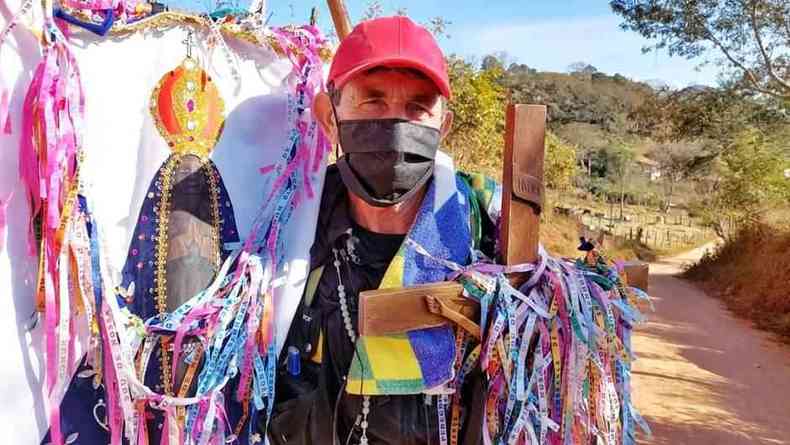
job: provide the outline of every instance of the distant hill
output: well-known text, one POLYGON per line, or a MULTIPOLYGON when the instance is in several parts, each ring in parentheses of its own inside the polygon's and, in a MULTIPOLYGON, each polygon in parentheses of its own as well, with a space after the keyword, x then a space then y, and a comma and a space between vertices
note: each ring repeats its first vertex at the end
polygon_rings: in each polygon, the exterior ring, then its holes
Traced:
POLYGON ((610 75, 599 72, 582 71, 571 73, 539 72, 522 64, 512 64, 505 72, 505 84, 511 90, 513 101, 520 103, 535 103, 547 105, 550 125, 555 131, 568 124, 587 124, 608 133, 625 134, 628 127, 627 116, 655 91, 648 83, 636 82, 618 74, 610 75))

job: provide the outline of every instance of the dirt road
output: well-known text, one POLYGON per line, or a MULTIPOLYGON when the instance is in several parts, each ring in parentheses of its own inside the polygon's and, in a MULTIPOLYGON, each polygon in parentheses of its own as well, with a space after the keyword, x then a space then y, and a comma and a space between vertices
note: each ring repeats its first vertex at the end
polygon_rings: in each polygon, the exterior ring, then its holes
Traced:
POLYGON ((650 321, 637 330, 632 343, 638 358, 634 366, 633 379, 636 406, 653 428, 652 440, 640 435, 640 444, 673 445, 790 444, 790 347, 776 342, 767 334, 756 330, 746 321, 734 318, 719 301, 706 295, 692 284, 673 276, 679 272, 682 264, 700 257, 701 249, 678 257, 651 264, 650 293, 654 298, 656 311, 649 316, 650 321))

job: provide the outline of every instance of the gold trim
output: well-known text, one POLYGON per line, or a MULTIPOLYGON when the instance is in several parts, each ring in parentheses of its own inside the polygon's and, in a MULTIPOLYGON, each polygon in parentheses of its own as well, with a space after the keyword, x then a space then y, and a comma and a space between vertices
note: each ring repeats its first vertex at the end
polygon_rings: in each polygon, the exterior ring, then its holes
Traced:
POLYGON ((221 229, 224 222, 221 220, 219 208, 219 192, 218 181, 216 175, 217 170, 213 167, 213 161, 207 160, 201 165, 205 172, 209 187, 212 223, 213 232, 212 237, 214 260, 214 265, 215 271, 219 271, 221 264, 221 229))
POLYGON ((216 145, 220 137, 224 123, 224 113, 225 103, 217 87, 206 72, 200 67, 197 61, 188 57, 178 66, 184 69, 183 74, 178 78, 172 89, 172 107, 179 125, 182 129, 180 134, 170 133, 162 123, 158 106, 162 83, 174 70, 167 71, 153 89, 149 99, 149 110, 158 131, 168 144, 172 152, 181 155, 192 154, 204 161, 216 145), (204 89, 212 88, 216 90, 219 110, 222 119, 217 128, 212 130, 212 136, 208 139, 201 136, 208 122, 208 113, 205 93, 200 91, 203 74, 207 80, 204 89), (187 100, 192 100, 194 104, 193 112, 189 112, 186 107, 187 100), (193 83, 193 91, 187 88, 188 81, 193 83), (194 128, 190 129, 187 126, 190 121, 194 122, 194 128))
MULTIPOLYGON (((156 307, 159 315, 165 314, 167 310, 167 291, 166 264, 168 245, 168 239, 170 204, 170 196, 172 188, 172 175, 181 160, 181 156, 171 156, 166 162, 162 169, 161 182, 161 196, 157 213, 158 223, 156 233, 157 238, 156 243, 155 277, 156 289, 156 307)), ((160 349, 161 379, 165 395, 172 395, 172 381, 170 359, 167 349, 168 341, 163 335, 160 341, 160 349)))
MULTIPOLYGON (((114 24, 110 30, 109 36, 124 37, 137 32, 151 30, 159 30, 184 25, 207 30, 210 29, 209 19, 205 17, 188 13, 175 11, 164 11, 142 19, 129 24, 114 24)), ((284 49, 274 37, 266 35, 262 41, 253 30, 236 23, 223 22, 218 25, 223 35, 258 46, 266 46, 273 50, 278 56, 283 57, 285 53, 284 49)), ((328 44, 319 51, 320 58, 326 62, 330 61, 334 52, 333 48, 328 44)), ((72 11, 73 15, 89 21, 88 15, 81 11, 72 11)))
MULTIPOLYGON (((175 154, 170 156, 163 166, 161 176, 161 196, 157 212, 158 223, 156 232, 157 240, 156 244, 155 261, 156 309, 159 315, 167 313, 167 275, 166 270, 169 241, 169 223, 172 189, 172 175, 182 160, 182 155, 175 154)), ((215 272, 219 270, 221 263, 221 226, 225 223, 220 218, 219 187, 215 169, 211 160, 203 157, 201 168, 206 176, 209 187, 209 197, 211 206, 213 259, 215 272)), ((161 362, 161 381, 166 395, 172 395, 172 382, 170 358, 170 353, 167 349, 169 342, 164 335, 160 342, 161 362)))

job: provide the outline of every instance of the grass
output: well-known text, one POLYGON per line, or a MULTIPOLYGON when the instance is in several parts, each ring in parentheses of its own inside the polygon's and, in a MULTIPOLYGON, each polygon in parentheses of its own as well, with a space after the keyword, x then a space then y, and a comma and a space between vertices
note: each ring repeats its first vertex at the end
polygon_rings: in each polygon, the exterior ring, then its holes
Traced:
POLYGON ((758 327, 778 334, 785 340, 790 342, 790 227, 779 225, 762 225, 743 230, 730 240, 724 243, 715 251, 705 256, 696 264, 691 266, 685 273, 685 277, 701 282, 709 293, 722 299, 735 314, 753 320, 758 327))
MULTIPOLYGON (((581 252, 577 250, 579 243, 579 237, 584 231, 580 223, 572 217, 554 214, 544 216, 541 226, 541 241, 545 248, 552 254, 563 257, 574 258, 581 256, 581 252)), ((659 253, 645 245, 633 240, 625 240, 616 244, 604 246, 604 251, 607 257, 613 259, 654 261, 659 253)))
POLYGON ((569 217, 558 215, 550 215, 542 221, 540 232, 540 238, 541 242, 547 251, 557 256, 573 258, 580 256, 580 252, 577 249, 579 242, 579 233, 581 233, 581 225, 573 219, 569 217))
POLYGON ((619 205, 612 205, 598 201, 581 199, 577 196, 565 196, 562 201, 563 207, 583 210, 587 213, 581 216, 584 223, 595 230, 602 230, 614 235, 626 238, 631 237, 636 238, 641 230, 642 234, 642 244, 649 246, 651 250, 661 255, 667 255, 685 251, 703 244, 711 240, 714 236, 713 232, 704 226, 695 218, 690 217, 687 211, 683 209, 674 209, 669 213, 661 212, 654 208, 646 206, 628 204, 624 206, 623 216, 626 220, 619 220, 619 205))
POLYGON ((637 259, 643 261, 649 262, 654 261, 660 256, 665 255, 665 251, 658 251, 644 244, 640 243, 635 240, 626 240, 606 250, 607 257, 614 259, 633 260, 637 259))

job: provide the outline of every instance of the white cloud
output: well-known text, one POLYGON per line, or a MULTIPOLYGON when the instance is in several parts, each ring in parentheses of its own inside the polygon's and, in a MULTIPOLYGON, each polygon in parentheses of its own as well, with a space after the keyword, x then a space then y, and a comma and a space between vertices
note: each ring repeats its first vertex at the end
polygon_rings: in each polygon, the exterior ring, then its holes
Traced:
POLYGON ((540 70, 564 72, 571 63, 581 61, 589 63, 606 73, 619 73, 627 77, 640 80, 661 79, 674 86, 680 87, 692 84, 716 84, 716 71, 715 67, 705 67, 698 73, 695 68, 699 61, 667 56, 666 52, 642 54, 641 48, 649 42, 633 32, 624 31, 619 28, 620 18, 613 16, 559 18, 543 21, 518 24, 495 24, 456 26, 452 31, 453 36, 447 43, 448 50, 462 54, 480 56, 499 51, 505 51, 519 62, 540 70))

